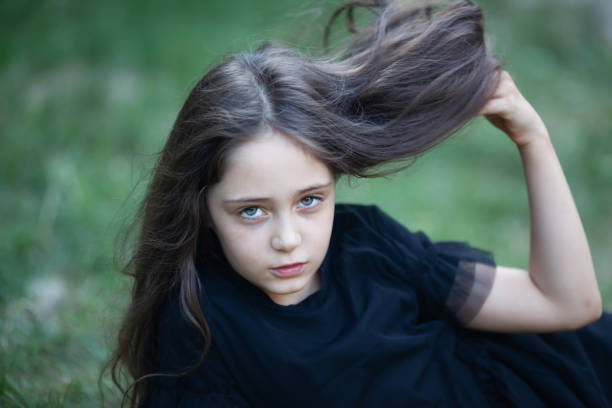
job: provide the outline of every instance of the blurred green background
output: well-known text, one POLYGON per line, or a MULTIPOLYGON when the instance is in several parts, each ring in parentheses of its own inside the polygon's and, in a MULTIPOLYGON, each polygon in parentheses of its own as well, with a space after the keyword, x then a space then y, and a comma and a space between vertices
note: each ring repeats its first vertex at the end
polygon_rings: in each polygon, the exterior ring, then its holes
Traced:
MULTIPOLYGON (((114 341, 117 324, 129 295, 129 282, 112 262, 117 233, 129 220, 146 184, 152 165, 191 86, 227 52, 251 50, 265 39, 275 38, 309 52, 320 50, 323 25, 338 1, 194 1, 181 2, 44 0, 40 1, 0 1, 0 140, 0 218, 0 407, 99 406, 96 379, 114 341)), ((612 308, 612 254, 609 237, 612 229, 612 82, 612 5, 609 1, 527 0, 512 2, 482 0, 489 42, 524 94, 547 124, 578 206, 589 239, 606 310, 612 308)), ((527 199, 519 154, 505 135, 479 118, 442 146, 418 160, 413 167, 388 179, 341 181, 337 200, 378 204, 410 228, 425 230, 433 239, 458 239, 494 251, 498 263, 527 268, 529 227, 527 199)), ((106 406, 118 406, 117 394, 105 376, 106 406)), ((344 27, 338 22, 336 31, 344 34, 344 27)))

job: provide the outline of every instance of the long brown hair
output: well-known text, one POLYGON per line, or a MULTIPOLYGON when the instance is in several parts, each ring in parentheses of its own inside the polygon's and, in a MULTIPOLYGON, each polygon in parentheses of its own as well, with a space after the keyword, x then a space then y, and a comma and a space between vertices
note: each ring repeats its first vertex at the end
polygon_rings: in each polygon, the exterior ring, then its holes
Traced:
POLYGON ((122 272, 133 278, 131 301, 120 327, 117 347, 109 362, 113 379, 132 408, 141 404, 149 393, 147 378, 158 374, 154 339, 159 311, 172 296, 179 296, 182 311, 203 337, 205 346, 198 364, 189 371, 175 374, 181 376, 192 372, 203 363, 211 343, 210 330, 197 298, 201 288, 195 258, 204 259, 214 255, 205 202, 206 187, 220 181, 226 156, 234 147, 267 128, 282 132, 305 146, 337 175, 343 174, 371 177, 400 169, 382 169, 379 165, 391 161, 416 157, 445 139, 476 115, 490 97, 498 82, 500 63, 488 53, 483 36, 483 18, 479 6, 465 0, 438 7, 424 5, 413 7, 404 2, 356 1, 340 6, 329 21, 325 42, 334 19, 345 11, 352 37, 345 45, 322 57, 310 57, 280 44, 266 43, 254 51, 231 55, 205 75, 194 87, 180 111, 158 160, 149 186, 131 230, 137 232, 130 258, 122 272), (365 6, 376 14, 373 22, 361 29, 355 27, 353 9, 365 6), (126 391, 120 385, 121 369, 126 369, 132 384, 126 391))

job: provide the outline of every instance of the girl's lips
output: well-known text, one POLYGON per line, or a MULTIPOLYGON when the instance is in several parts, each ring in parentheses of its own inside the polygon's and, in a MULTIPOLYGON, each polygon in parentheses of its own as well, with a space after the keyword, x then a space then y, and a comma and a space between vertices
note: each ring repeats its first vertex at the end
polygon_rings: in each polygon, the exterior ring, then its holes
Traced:
POLYGON ((302 272, 306 265, 305 263, 299 263, 295 264, 287 265, 277 268, 272 268, 273 273, 281 277, 289 277, 293 276, 298 275, 302 272))

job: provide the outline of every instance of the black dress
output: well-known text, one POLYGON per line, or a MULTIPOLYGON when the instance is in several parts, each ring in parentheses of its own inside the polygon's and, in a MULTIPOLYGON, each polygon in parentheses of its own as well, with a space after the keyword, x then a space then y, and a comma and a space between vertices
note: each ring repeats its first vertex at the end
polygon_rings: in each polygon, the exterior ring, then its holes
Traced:
MULTIPOLYGON (((612 315, 605 312, 600 320, 579 330, 544 334, 507 334, 470 330, 461 325, 476 314, 489 292, 495 273, 494 263, 487 253, 460 243, 431 243, 423 233, 412 233, 374 206, 337 204, 330 247, 321 268, 322 288, 298 304, 286 306, 276 304, 257 288, 234 272, 224 259, 199 268, 203 285, 201 303, 212 334, 212 345, 207 359, 197 371, 183 378, 156 377, 149 380, 152 391, 144 406, 149 407, 429 407, 612 407, 612 315)), ((172 299, 160 317, 157 344, 160 372, 178 372, 198 361, 202 347, 201 337, 182 315, 177 299, 172 299)))

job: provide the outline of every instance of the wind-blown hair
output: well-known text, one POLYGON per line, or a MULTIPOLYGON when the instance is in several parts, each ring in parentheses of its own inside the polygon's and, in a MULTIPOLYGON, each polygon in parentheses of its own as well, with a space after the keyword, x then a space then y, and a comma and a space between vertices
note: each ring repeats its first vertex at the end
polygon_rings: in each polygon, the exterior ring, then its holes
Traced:
POLYGON ((149 186, 131 230, 138 232, 123 272, 133 278, 132 297, 118 335, 118 345, 108 364, 114 381, 132 407, 139 406, 149 393, 147 378, 158 373, 155 344, 156 324, 161 309, 172 296, 179 296, 182 312, 201 334, 205 346, 199 362, 188 371, 173 375, 186 375, 202 365, 211 343, 210 331, 199 302, 201 287, 195 262, 215 256, 214 236, 210 229, 205 200, 206 188, 221 180, 227 155, 237 146, 266 130, 279 131, 301 144, 330 168, 336 177, 342 174, 371 177, 398 170, 378 166, 391 161, 416 157, 447 138, 477 114, 491 96, 498 83, 500 63, 488 53, 483 36, 483 19, 480 7, 465 0, 434 8, 430 5, 413 6, 405 2, 357 1, 341 6, 331 17, 325 39, 335 18, 345 10, 352 39, 342 48, 322 57, 311 57, 279 44, 266 43, 252 52, 233 54, 207 73, 193 88, 179 114, 158 160, 149 186), (353 9, 361 5, 376 13, 372 23, 358 31, 353 25, 353 9), (132 386, 125 391, 120 384, 121 369, 125 367, 132 386))

